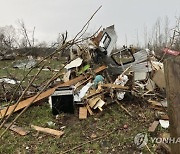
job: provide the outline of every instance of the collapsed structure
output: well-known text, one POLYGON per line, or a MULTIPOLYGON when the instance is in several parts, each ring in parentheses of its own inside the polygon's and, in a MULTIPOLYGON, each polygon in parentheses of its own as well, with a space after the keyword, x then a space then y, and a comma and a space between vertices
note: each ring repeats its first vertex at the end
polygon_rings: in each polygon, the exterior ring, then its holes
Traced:
MULTIPOLYGON (((163 64, 157 61, 153 52, 148 49, 144 49, 138 50, 132 47, 128 48, 124 47, 121 49, 116 49, 117 36, 113 25, 106 28, 99 32, 98 35, 89 39, 76 44, 71 45, 66 51, 66 55, 69 59, 69 62, 64 65, 63 76, 60 80, 57 76, 53 76, 50 81, 46 82, 48 86, 52 81, 55 82, 50 88, 46 86, 32 97, 22 100, 21 96, 16 103, 3 108, 0 111, 0 118, 5 119, 5 117, 9 117, 16 111, 22 110, 21 114, 32 104, 40 101, 41 100, 48 99, 53 115, 57 115, 63 113, 68 113, 75 114, 78 107, 79 119, 85 119, 89 116, 93 115, 97 112, 102 112, 107 105, 113 102, 120 104, 124 98, 130 99, 132 97, 138 98, 149 103, 151 105, 156 109, 161 108, 167 108, 167 102, 164 94, 165 84, 163 64)), ((152 133, 155 129, 154 125, 163 124, 169 121, 167 114, 162 112, 157 114, 160 121, 153 122, 148 131, 152 133)), ((36 66, 36 62, 31 57, 28 61, 13 65, 16 69, 29 69, 36 66)), ((53 131, 48 129, 44 129, 37 126, 32 126, 35 130, 51 133, 54 135, 62 136, 63 132, 56 132, 52 133, 53 131)), ((129 116, 133 116, 130 111, 127 110, 125 106, 121 105, 120 106, 129 116)), ((11 79, 0 79, 0 82, 5 82, 10 83, 11 79)), ((10 125, 6 125, 7 129, 15 126, 13 124, 14 120, 10 125)), ((3 126, 6 120, 0 125, 3 126)), ((51 69, 43 69, 48 71, 51 69)))
MULTIPOLYGON (((77 45, 72 46, 69 51, 70 63, 65 66, 65 73, 63 79, 66 87, 62 84, 55 86, 52 91, 48 90, 46 95, 40 95, 34 100, 35 102, 41 99, 45 98, 49 96, 49 100, 54 114, 59 114, 64 111, 67 112, 74 113, 73 109, 75 104, 81 104, 80 111, 87 112, 88 110, 90 114, 94 113, 90 110, 98 109, 102 111, 103 110, 103 106, 107 104, 108 97, 115 102, 123 99, 126 92, 137 97, 142 97, 150 95, 154 95, 154 92, 157 88, 162 90, 165 88, 165 84, 163 72, 163 65, 155 59, 154 52, 149 50, 150 49, 145 49, 138 51, 132 48, 125 48, 118 50, 114 50, 116 46, 117 36, 113 25, 102 30, 97 36, 90 39, 77 45), (89 74, 89 78, 86 78, 86 80, 80 81, 79 80, 73 84, 66 84, 70 80, 84 74, 89 74), (103 73, 96 75, 92 70, 102 65, 104 65, 106 69, 103 73), (69 99, 65 99, 67 94, 68 98, 69 99)), ((27 100, 20 102, 15 110, 15 111, 24 107, 28 105, 27 100), (18 107, 22 105, 22 107, 18 107)), ((1 112, 1 117, 3 117, 4 111, 7 109, 3 109, 1 112)), ((5 114, 10 113, 11 106, 5 114)), ((28 100, 32 100, 29 97, 28 100)), ((23 67, 25 67, 23 63, 23 67)))

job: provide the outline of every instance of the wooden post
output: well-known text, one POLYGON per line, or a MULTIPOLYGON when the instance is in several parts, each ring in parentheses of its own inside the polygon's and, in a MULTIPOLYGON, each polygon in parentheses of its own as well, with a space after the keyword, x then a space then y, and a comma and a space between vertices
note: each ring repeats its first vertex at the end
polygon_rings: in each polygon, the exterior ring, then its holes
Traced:
MULTIPOLYGON (((177 139, 179 137, 180 139, 180 56, 177 57, 165 60, 164 65, 165 76, 166 84, 166 90, 168 105, 168 112, 170 123, 170 132, 171 138, 173 138, 177 139)), ((171 144, 171 148, 172 154, 180 154, 180 141, 174 144, 171 144)))

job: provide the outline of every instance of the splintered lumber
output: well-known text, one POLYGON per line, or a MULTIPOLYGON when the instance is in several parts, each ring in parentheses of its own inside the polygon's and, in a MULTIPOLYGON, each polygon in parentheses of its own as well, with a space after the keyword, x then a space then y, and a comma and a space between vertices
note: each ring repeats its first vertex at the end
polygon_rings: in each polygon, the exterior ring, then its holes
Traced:
POLYGON ((101 98, 99 97, 95 98, 90 99, 88 103, 91 108, 93 108, 96 104, 101 98))
POLYGON ((167 106, 166 102, 160 101, 162 102, 158 102, 153 100, 148 100, 149 103, 153 106, 163 107, 167 107, 167 106))
POLYGON ((154 121, 151 125, 148 130, 148 132, 152 133, 155 132, 156 129, 159 124, 159 121, 154 121))
MULTIPOLYGON (((9 129, 21 135, 22 136, 24 136, 28 134, 30 132, 28 131, 23 128, 13 124, 9 129)), ((3 126, 8 127, 9 127, 10 124, 6 124, 3 126)))
POLYGON ((86 119, 87 117, 87 108, 85 107, 80 107, 79 110, 79 119, 86 119))
POLYGON ((40 132, 48 133, 49 134, 54 135, 58 137, 62 136, 64 133, 63 131, 55 130, 56 129, 45 128, 33 125, 31 125, 32 128, 40 132))
POLYGON ((84 81, 80 82, 79 82, 75 85, 76 89, 81 86, 87 82, 92 78, 90 77, 84 81))
POLYGON ((93 115, 94 114, 89 105, 87 103, 86 107, 90 115, 93 115))
POLYGON ((104 101, 100 99, 99 101, 98 99, 98 101, 94 107, 93 108, 95 109, 97 108, 101 111, 103 111, 102 106, 106 103, 104 101))
POLYGON ((169 120, 169 118, 167 114, 163 112, 158 112, 160 111, 156 112, 155 117, 156 115, 156 119, 161 120, 159 119, 165 120, 169 120))
POLYGON ((154 75, 152 80, 153 80, 160 89, 166 88, 166 86, 164 72, 162 69, 160 69, 156 71, 154 75))
POLYGON ((98 97, 100 97, 105 94, 109 92, 110 91, 96 91, 92 93, 91 93, 84 97, 84 99, 89 99, 93 97, 93 98, 98 97))
POLYGON ((107 88, 117 89, 128 90, 129 88, 130 87, 119 85, 114 84, 108 83, 110 84, 103 84, 100 86, 107 88))
MULTIPOLYGON (((43 92, 36 98, 37 95, 34 96, 20 102, 19 103, 14 112, 18 111, 24 108, 30 104, 31 104, 34 99, 34 102, 32 103, 35 103, 48 97, 53 94, 56 88, 65 86, 69 86, 75 84, 80 81, 87 78, 87 76, 82 75, 69 81, 61 84, 59 84, 53 88, 46 90, 48 91, 43 92)), ((105 67, 104 65, 100 67, 93 71, 96 73, 100 72, 106 69, 106 65, 105 67)), ((6 114, 6 116, 10 114, 13 110, 16 104, 12 105, 11 105, 8 110, 6 114)), ((0 117, 1 119, 4 115, 6 111, 6 108, 5 108, 0 111, 0 117)))

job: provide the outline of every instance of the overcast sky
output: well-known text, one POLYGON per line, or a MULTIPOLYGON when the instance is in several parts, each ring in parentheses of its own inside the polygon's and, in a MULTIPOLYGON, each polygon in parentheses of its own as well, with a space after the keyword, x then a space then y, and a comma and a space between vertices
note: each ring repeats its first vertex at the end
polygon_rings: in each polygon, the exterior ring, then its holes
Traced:
POLYGON ((144 27, 147 27, 149 32, 159 16, 163 20, 167 15, 170 21, 170 27, 175 23, 175 16, 180 16, 180 0, 0 0, 1 7, 0 10, 0 26, 2 27, 6 25, 16 25, 18 19, 23 19, 25 23, 27 28, 31 30, 35 25, 36 29, 35 36, 38 40, 53 41, 57 38, 58 34, 67 31, 71 37, 75 35, 94 12, 101 4, 102 6, 101 10, 96 14, 91 23, 88 31, 91 33, 97 30, 101 25, 104 27, 114 24, 118 35, 118 44, 121 45, 126 43, 126 37, 129 44, 137 43, 137 32, 140 42, 142 42, 144 35, 144 27))

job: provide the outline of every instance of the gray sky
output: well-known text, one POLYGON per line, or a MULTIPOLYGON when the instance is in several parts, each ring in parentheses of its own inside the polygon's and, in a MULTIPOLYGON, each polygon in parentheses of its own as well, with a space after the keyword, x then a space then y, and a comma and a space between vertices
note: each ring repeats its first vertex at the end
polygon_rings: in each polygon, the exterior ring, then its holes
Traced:
POLYGON ((180 0, 0 0, 1 7, 0 12, 0 26, 2 27, 6 25, 16 25, 18 19, 23 19, 28 29, 33 29, 34 25, 36 28, 35 36, 38 40, 53 41, 57 38, 59 32, 60 33, 65 32, 66 29, 71 37, 75 35, 99 6, 102 5, 101 9, 98 13, 93 19, 91 23, 88 31, 92 33, 98 29, 101 25, 104 27, 114 24, 118 35, 118 44, 121 45, 126 43, 126 37, 129 44, 137 43, 137 32, 139 39, 141 43, 144 38, 144 27, 147 27, 149 32, 159 16, 162 19, 168 16, 170 21, 170 27, 175 23, 175 16, 180 16, 180 0))

